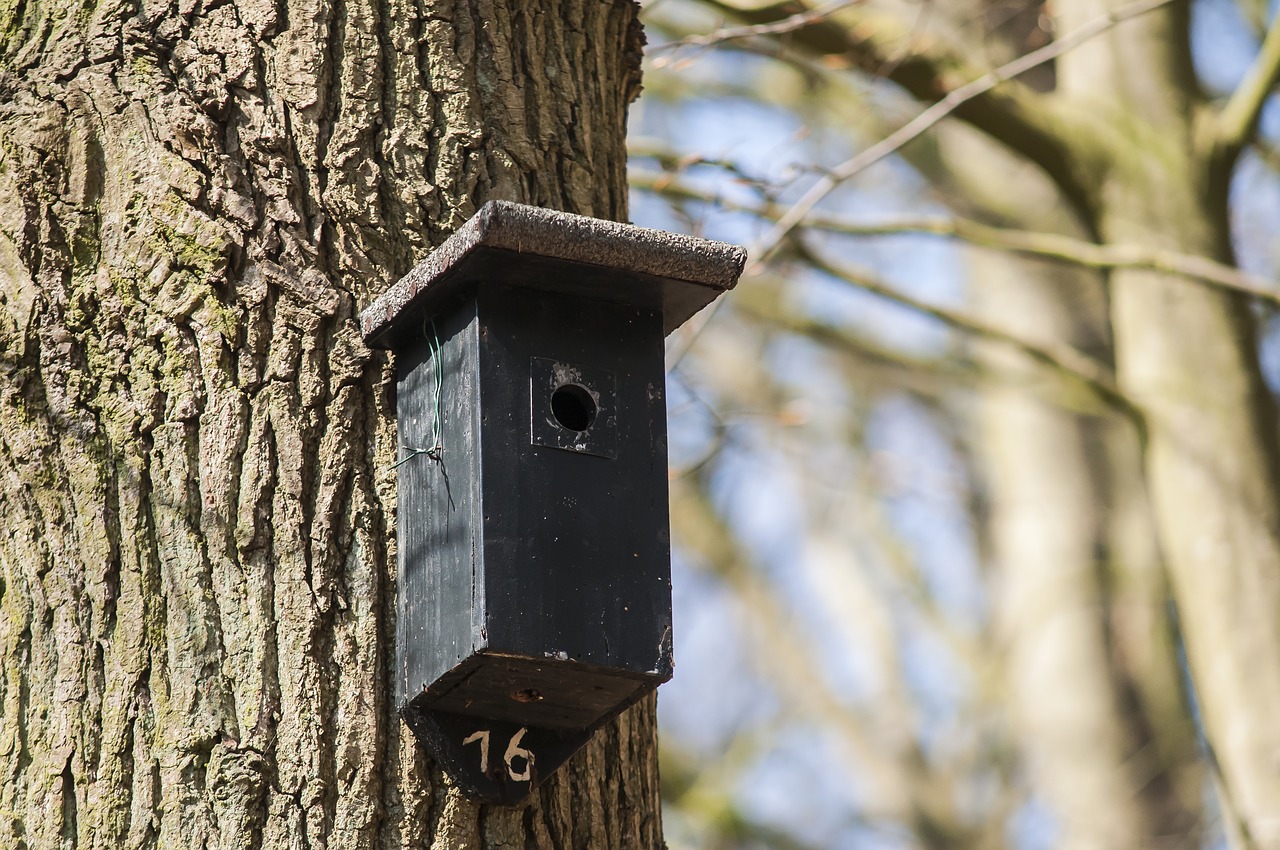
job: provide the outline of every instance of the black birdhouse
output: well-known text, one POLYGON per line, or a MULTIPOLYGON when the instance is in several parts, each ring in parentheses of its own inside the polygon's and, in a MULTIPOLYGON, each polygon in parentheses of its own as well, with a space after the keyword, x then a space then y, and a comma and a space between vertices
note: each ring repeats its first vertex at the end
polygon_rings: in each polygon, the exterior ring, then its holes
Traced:
POLYGON ((463 789, 490 802, 518 801, 589 739, 593 730, 672 676, 670 569, 663 338, 737 282, 746 254, 736 246, 505 202, 491 202, 361 315, 367 343, 397 352, 399 578, 395 670, 396 699, 407 724, 463 789))

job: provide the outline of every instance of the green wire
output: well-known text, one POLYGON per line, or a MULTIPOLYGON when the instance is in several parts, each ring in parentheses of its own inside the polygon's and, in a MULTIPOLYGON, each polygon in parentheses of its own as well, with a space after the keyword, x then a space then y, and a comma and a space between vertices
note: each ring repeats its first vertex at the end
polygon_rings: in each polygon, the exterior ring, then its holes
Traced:
MULTIPOLYGON (((433 367, 432 371, 434 406, 434 419, 432 429, 432 445, 428 448, 415 448, 402 445, 401 448, 410 452, 409 456, 399 460, 391 466, 392 470, 424 453, 437 462, 441 459, 443 450, 442 435, 443 414, 442 409, 442 391, 444 374, 442 354, 442 347, 434 321, 430 320, 431 334, 429 341, 433 367)), ((425 337, 428 320, 424 317, 423 334, 425 337)))
POLYGON ((437 460, 443 449, 442 440, 442 390, 444 373, 441 352, 441 345, 435 325, 434 320, 431 321, 432 336, 434 343, 432 353, 434 368, 434 392, 435 414, 433 429, 433 440, 432 447, 429 452, 434 452, 437 460))

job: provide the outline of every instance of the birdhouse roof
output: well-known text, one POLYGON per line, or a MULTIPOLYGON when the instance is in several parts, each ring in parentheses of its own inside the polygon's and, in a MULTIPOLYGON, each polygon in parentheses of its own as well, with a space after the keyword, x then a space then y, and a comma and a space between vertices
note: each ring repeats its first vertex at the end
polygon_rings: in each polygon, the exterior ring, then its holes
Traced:
POLYGON ((746 251, 736 245, 504 201, 489 201, 457 231, 361 313, 362 333, 370 346, 392 348, 404 327, 420 328, 424 316, 432 316, 481 280, 486 280, 661 309, 665 333, 670 333, 736 283, 745 263, 746 251))

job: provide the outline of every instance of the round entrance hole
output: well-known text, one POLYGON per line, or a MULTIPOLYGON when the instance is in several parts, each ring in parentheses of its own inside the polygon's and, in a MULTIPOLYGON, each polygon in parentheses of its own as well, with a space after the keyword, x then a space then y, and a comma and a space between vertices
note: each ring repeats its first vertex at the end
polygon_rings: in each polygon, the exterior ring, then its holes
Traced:
POLYGON ((595 400, 585 388, 576 384, 566 384, 557 388, 551 395, 551 409, 556 422, 566 429, 577 432, 584 432, 592 425, 598 410, 595 400))

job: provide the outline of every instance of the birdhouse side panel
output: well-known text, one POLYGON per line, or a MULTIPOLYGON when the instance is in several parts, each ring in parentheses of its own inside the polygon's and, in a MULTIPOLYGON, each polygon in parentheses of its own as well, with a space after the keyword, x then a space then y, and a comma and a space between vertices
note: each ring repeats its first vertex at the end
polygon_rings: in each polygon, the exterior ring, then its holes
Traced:
POLYGON ((473 299, 423 324, 422 339, 400 356, 397 404, 400 448, 397 526, 398 531, 397 678, 400 706, 412 700, 427 687, 472 656, 483 640, 478 625, 483 619, 483 565, 481 557, 481 511, 479 431, 478 321, 473 299))

